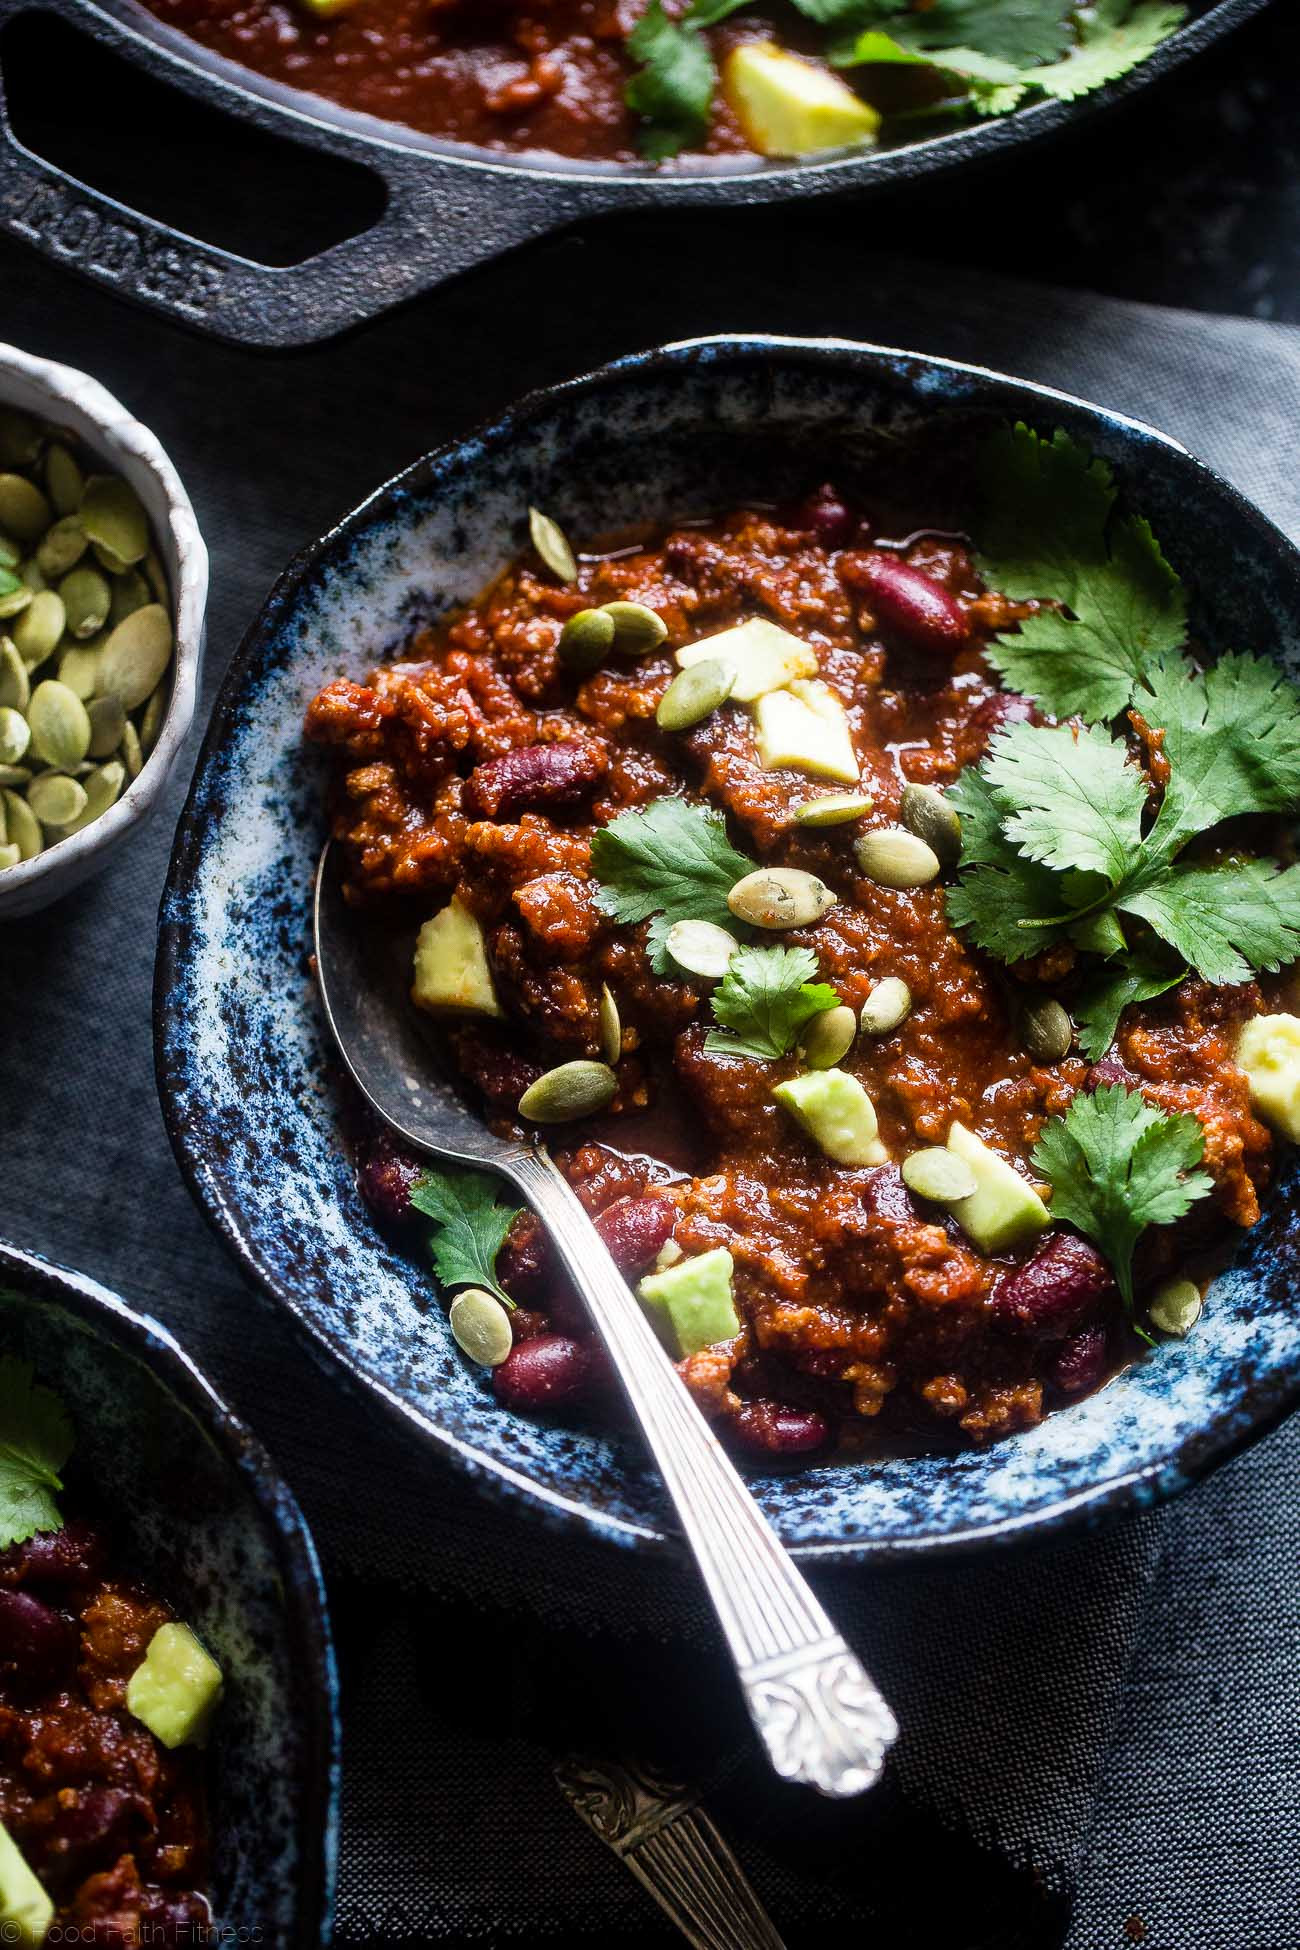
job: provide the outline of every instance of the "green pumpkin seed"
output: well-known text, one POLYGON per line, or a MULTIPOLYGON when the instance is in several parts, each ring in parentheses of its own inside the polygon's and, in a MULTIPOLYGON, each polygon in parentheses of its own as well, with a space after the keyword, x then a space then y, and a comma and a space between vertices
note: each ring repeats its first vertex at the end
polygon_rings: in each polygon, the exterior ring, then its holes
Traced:
POLYGON ((128 776, 133 780, 137 777, 142 769, 144 761, 139 735, 133 722, 128 718, 124 727, 120 748, 122 757, 128 776))
POLYGON ((24 585, 32 594, 38 593, 48 588, 48 583, 34 557, 25 560, 20 566, 20 575, 24 585))
POLYGON ((90 721, 84 705, 74 691, 56 680, 50 679, 39 684, 33 692, 28 708, 28 721, 31 731, 32 749, 36 756, 59 770, 71 769, 85 759, 89 747, 91 732, 90 721))
POLYGON ((39 458, 45 431, 39 421, 21 409, 14 407, 0 408, 0 464, 7 468, 24 468, 33 466, 39 458))
POLYGON ((14 623, 11 633, 14 644, 29 670, 37 668, 57 647, 64 633, 65 613, 62 601, 55 591, 44 590, 33 596, 27 607, 14 623))
POLYGON ((862 794, 845 792, 825 795, 806 802, 795 810, 794 819, 797 825, 814 828, 827 827, 854 821, 870 813, 873 806, 872 798, 862 794))
POLYGON ((0 787, 15 787, 24 786, 30 782, 33 776, 32 768, 25 766, 0 763, 0 787))
POLYGON ((11 790, 5 790, 0 795, 4 808, 8 842, 17 845, 22 861, 33 858, 43 850, 44 842, 40 824, 27 801, 11 790))
POLYGON ((30 682, 25 663, 10 638, 0 635, 0 704, 24 712, 30 699, 30 682))
POLYGON ((132 565, 101 543, 94 542, 91 551, 97 563, 104 572, 114 577, 128 573, 132 565))
POLYGON ((22 857, 20 849, 17 844, 2 843, 0 847, 0 873, 21 863, 22 857))
POLYGON ((457 1295, 450 1305, 448 1320, 453 1338, 468 1358, 483 1366, 496 1367, 505 1361, 513 1346, 513 1335, 507 1311, 495 1296, 480 1288, 470 1288, 457 1295))
POLYGON ((816 875, 797 869, 776 867, 760 869, 744 877, 733 885, 727 897, 728 908, 740 921, 769 930, 803 927, 817 921, 837 903, 837 898, 816 875))
POLYGON ((911 1153, 902 1161, 901 1174, 905 1185, 918 1196, 935 1203, 948 1204, 972 1195, 977 1190, 977 1182, 970 1168, 959 1158, 945 1147, 931 1147, 911 1153))
POLYGON ((170 661, 172 650, 172 633, 169 615, 160 604, 149 604, 131 614, 111 632, 104 649, 100 673, 101 690, 118 696, 128 711, 138 708, 158 685, 170 661))
MULTIPOLYGON (((528 512, 530 535, 534 549, 548 570, 562 583, 571 583, 577 580, 578 570, 574 552, 562 529, 553 519, 531 505, 528 512)), ((4 521, 0 506, 0 524, 4 521)))
POLYGON ((86 552, 89 543, 78 519, 74 514, 58 521, 46 532, 35 552, 36 567, 47 581, 57 581, 71 570, 86 552))
POLYGON ((154 598, 165 607, 170 606, 170 591, 166 575, 161 560, 152 546, 147 553, 144 562, 145 575, 154 598))
POLYGON ((126 781, 126 768, 120 761, 111 761, 90 771, 82 782, 87 802, 79 815, 63 827, 61 838, 83 829, 101 816, 119 798, 126 781))
POLYGON ((22 551, 10 537, 0 532, 0 568, 11 572, 17 569, 22 559, 22 551))
POLYGON ((863 1032, 872 1035, 883 1035, 898 1027, 909 1013, 912 1005, 912 997, 908 985, 899 977, 886 977, 875 984, 862 1005, 860 1023, 863 1032))
POLYGON ((608 1064, 580 1059, 565 1063, 545 1073, 524 1092, 517 1105, 520 1115, 532 1122, 548 1124, 566 1122, 592 1115, 608 1106, 617 1092, 617 1078, 608 1064))
POLYGON ((85 484, 82 470, 68 448, 60 442, 53 442, 47 449, 44 466, 44 475, 47 494, 57 514, 62 517, 75 514, 81 503, 85 484))
POLYGON ((1021 1013, 1020 1025, 1022 1038, 1029 1053, 1040 1064, 1056 1064, 1067 1056, 1073 1042, 1073 1027, 1069 1016, 1061 1004, 1051 998, 1041 998, 1026 1004, 1021 1013))
POLYGON ((114 626, 135 611, 145 606, 151 599, 149 584, 139 569, 131 569, 112 578, 109 623, 114 626))
POLYGON ((67 649, 59 659, 57 678, 87 704, 99 691, 99 671, 102 654, 102 644, 67 649))
POLYGON ((813 1017, 803 1031, 802 1052, 804 1063, 809 1069, 823 1070, 835 1067, 848 1052, 856 1038, 859 1024, 853 1010, 845 1004, 828 1009, 813 1017))
POLYGON ((1152 1323, 1161 1333, 1180 1338, 1190 1332, 1200 1317, 1203 1307, 1203 1297, 1197 1285, 1188 1278, 1178 1278, 1164 1284, 1150 1302, 1147 1312, 1152 1323))
POLYGON ((863 872, 880 885, 897 890, 912 889, 933 881, 941 872, 941 863, 933 849, 915 834, 903 827, 892 826, 873 830, 861 836, 855 844, 856 857, 863 872))
POLYGON ((669 955, 676 965, 686 973, 713 980, 722 979, 733 955, 737 952, 739 944, 735 937, 722 927, 706 922, 688 920, 676 923, 668 930, 665 941, 669 955))
POLYGON ((615 631, 614 646, 616 654, 631 658, 641 658, 664 643, 668 633, 667 626, 659 615, 647 606, 636 602, 617 600, 601 606, 604 613, 612 619, 615 631))
POLYGON ((666 731, 685 730, 706 719, 727 700, 736 684, 737 673, 735 665, 724 659, 709 658, 680 671, 668 686, 656 710, 656 723, 666 731))
POLYGON ((598 1012, 600 1043, 605 1061, 611 1066, 616 1065, 621 1055, 622 1047, 622 1032, 620 1014, 614 997, 607 984, 602 986, 598 1012))
POLYGON ((54 512, 44 493, 23 475, 4 471, 0 476, 0 528, 20 542, 33 543, 44 534, 54 519, 54 512))
POLYGON ((76 639, 83 640, 96 635, 104 626, 108 619, 112 597, 112 592, 108 579, 97 569, 83 566, 66 575, 59 584, 58 592, 64 602, 67 630, 76 639))
POLYGON ((149 526, 144 508, 128 482, 116 476, 92 475, 86 481, 78 513, 83 527, 91 542, 112 559, 103 565, 123 570, 144 558, 149 546, 149 526))
POLYGON ((43 826, 60 828, 77 819, 86 806, 87 794, 79 782, 61 772, 47 772, 34 779, 28 787, 26 796, 30 809, 43 826))
POLYGON ((926 784, 910 783, 904 789, 901 800, 901 817, 904 825, 929 846, 944 867, 954 866, 959 859, 962 839, 960 818, 943 793, 926 784))
POLYGON ((0 591, 0 619, 13 617, 21 613, 30 605, 34 592, 20 579, 8 576, 4 587, 0 591))
POLYGON ((119 699, 111 695, 93 699, 87 707, 91 728, 91 736, 88 752, 89 757, 101 760, 111 757, 122 742, 128 720, 119 699))
POLYGON ((166 716, 167 704, 166 685, 160 685, 151 695, 145 706, 140 725, 139 734, 142 751, 147 758, 157 743, 166 716))
POLYGON ((588 608, 579 611, 566 620, 561 633, 557 653, 562 664, 576 674, 589 674, 604 661, 613 644, 615 631, 612 619, 602 610, 588 608))
POLYGON ((3 705, 0 709, 0 762, 10 765, 17 765, 26 755, 31 737, 31 731, 27 720, 18 708, 3 705))

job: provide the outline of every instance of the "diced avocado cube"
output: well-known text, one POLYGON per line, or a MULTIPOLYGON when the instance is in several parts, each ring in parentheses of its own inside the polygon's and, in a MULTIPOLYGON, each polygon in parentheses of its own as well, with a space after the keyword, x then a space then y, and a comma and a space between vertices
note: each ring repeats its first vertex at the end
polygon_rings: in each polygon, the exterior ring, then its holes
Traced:
POLYGON ((412 1000, 420 1007, 434 1014, 457 1012, 500 1018, 504 1013, 495 992, 481 923, 454 895, 448 905, 421 927, 416 943, 412 1000))
POLYGON ((742 1330, 732 1295, 733 1258, 725 1248, 716 1248, 702 1254, 682 1259, 665 1269, 645 1276, 636 1289, 654 1324, 677 1358, 684 1358, 717 1343, 733 1339, 742 1330))
POLYGON ((188 1627, 181 1623, 167 1623, 158 1628, 151 1640, 144 1659, 129 1679, 125 1698, 128 1709, 168 1749, 202 1742, 222 1690, 222 1671, 188 1627))
POLYGON ((4 1941, 33 1946, 44 1943, 54 1916, 54 1903, 6 1829, 0 1824, 0 1918, 4 1941))
POLYGON ((1254 1018, 1245 1025, 1237 1045, 1236 1059, 1247 1076, 1252 1109, 1291 1141, 1300 1142, 1300 1018, 1290 1014, 1281 1013, 1254 1018))
POLYGON ((752 148, 769 157, 790 157, 851 144, 873 144, 882 118, 834 73, 768 42, 746 42, 734 47, 723 63, 722 90, 752 148))
POLYGON ((731 664, 738 673, 730 695, 733 701, 750 704, 769 692, 779 690, 794 679, 816 676, 818 668, 817 654, 812 647, 779 626, 764 618, 755 618, 678 650, 675 659, 682 670, 709 659, 721 659, 731 664))
POLYGON ((864 1087, 853 1075, 836 1067, 801 1075, 775 1087, 772 1094, 830 1159, 846 1166, 860 1166, 884 1163, 889 1155, 879 1139, 875 1109, 864 1087))
POLYGON ((983 1253, 996 1253, 1029 1240, 1051 1225, 1051 1215, 1041 1198, 1008 1162, 960 1123, 951 1125, 946 1147, 968 1167, 976 1181, 976 1191, 949 1204, 948 1210, 983 1253))
POLYGON ((764 768, 792 768, 813 776, 850 784, 858 782, 859 768, 844 707, 833 691, 819 682, 796 680, 785 690, 771 692, 758 699, 754 709, 756 746, 764 768))

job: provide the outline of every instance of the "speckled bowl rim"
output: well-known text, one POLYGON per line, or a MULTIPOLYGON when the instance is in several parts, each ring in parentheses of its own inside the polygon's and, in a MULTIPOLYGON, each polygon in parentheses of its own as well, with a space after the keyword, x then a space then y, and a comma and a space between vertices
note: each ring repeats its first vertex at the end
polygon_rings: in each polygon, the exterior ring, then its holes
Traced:
POLYGON ((43 394, 50 418, 57 423, 60 407, 72 407, 92 422, 107 452, 133 462, 154 476, 167 506, 167 529, 176 564, 175 586, 172 591, 175 640, 171 694, 158 740, 140 772, 113 806, 87 827, 0 875, 0 920, 35 910, 98 869, 94 856, 109 853, 151 814, 165 791, 194 718, 202 657, 209 574, 208 554, 191 501, 162 443, 102 383, 78 369, 0 342, 0 404, 10 404, 8 381, 16 375, 43 394))
MULTIPOLYGON (((685 339, 621 357, 576 378, 530 391, 503 413, 427 452, 380 486, 287 564, 230 662, 215 705, 177 829, 160 915, 194 890, 207 829, 198 807, 204 774, 236 724, 244 680, 331 556, 350 547, 363 529, 397 515, 408 490, 425 489, 482 450, 509 442, 521 429, 568 400, 609 390, 662 368, 765 358, 793 367, 890 368, 920 377, 949 374, 978 388, 1001 390, 1035 413, 1059 404, 1165 451, 1170 466, 1200 475, 1254 532, 1260 557, 1300 583, 1300 551, 1255 505, 1178 441, 1146 423, 1073 394, 969 362, 861 341, 732 332, 685 339)), ((312 1356, 362 1398, 377 1401, 404 1426, 451 1457, 479 1489, 521 1502, 559 1528, 579 1526, 621 1546, 683 1551, 680 1532, 614 1516, 534 1482, 526 1473, 464 1441, 395 1393, 341 1341, 318 1328, 301 1309, 294 1291, 249 1245, 202 1156, 202 1135, 182 1113, 169 1088, 170 1038, 179 1028, 167 1006, 183 957, 181 931, 161 925, 154 986, 155 1069, 164 1121, 182 1176, 206 1217, 257 1290, 282 1307, 312 1356)), ((1248 1413, 1226 1410, 1176 1445, 1170 1454, 1024 1514, 998 1517, 953 1534, 790 1543, 791 1554, 809 1563, 876 1564, 938 1553, 959 1557, 1144 1508, 1182 1492, 1266 1434, 1300 1405, 1300 1362, 1256 1383, 1248 1413)))
POLYGON ((258 1438, 224 1400, 167 1328, 150 1315, 137 1311, 92 1278, 0 1239, 0 1283, 11 1284, 19 1294, 54 1305, 105 1335, 137 1358, 197 1421, 241 1481, 268 1534, 284 1594, 293 1659, 311 1683, 304 1689, 315 1703, 314 1718, 305 1730, 308 1765, 299 1823, 295 1942, 303 1948, 331 1942, 336 1898, 341 1757, 338 1678, 324 1582, 314 1541, 293 1493, 258 1438))

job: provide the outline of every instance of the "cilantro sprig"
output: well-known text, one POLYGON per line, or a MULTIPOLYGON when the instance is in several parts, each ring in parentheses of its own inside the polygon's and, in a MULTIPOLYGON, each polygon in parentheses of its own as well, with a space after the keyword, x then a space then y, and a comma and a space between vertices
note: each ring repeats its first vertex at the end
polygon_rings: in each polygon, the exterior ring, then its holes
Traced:
POLYGON ((511 1226, 522 1210, 497 1203, 499 1181, 489 1175, 466 1170, 452 1173, 426 1169, 412 1191, 410 1200, 416 1209, 435 1221, 438 1229, 429 1244, 434 1268, 444 1287, 479 1286, 494 1294, 510 1309, 514 1303, 496 1280, 496 1260, 511 1226))
MULTIPOLYGON (((918 7, 910 0, 790 0, 795 11, 824 30, 826 59, 840 68, 905 64, 930 68, 951 84, 947 109, 989 115, 1010 112, 1030 94, 1068 100, 1118 78, 1145 59, 1183 22, 1185 7, 1162 0, 1095 0, 1091 6, 1074 0, 940 0, 918 7)), ((677 19, 668 17, 661 0, 651 0, 627 39, 629 52, 639 66, 625 92, 628 104, 641 120, 641 148, 649 160, 663 160, 704 138, 718 75, 704 31, 743 9, 749 0, 694 0, 677 19)))
POLYGON ((676 921, 689 919, 705 921, 734 930, 735 921, 727 905, 727 894, 737 881, 754 870, 755 863, 732 847, 720 812, 672 796, 620 815, 593 836, 591 852, 593 874, 598 882, 596 900, 603 913, 624 924, 650 920, 649 941, 653 969, 660 974, 672 971, 666 944, 667 931, 676 921))
POLYGON ((776 1060, 793 1048, 803 1027, 814 1016, 838 1005, 839 996, 828 984, 815 981, 818 970, 816 955, 805 947, 741 947, 731 958, 723 980, 712 996, 712 1012, 722 1028, 708 1033, 705 1046, 711 1053, 776 1060))
POLYGON ((1148 1226, 1173 1223, 1212 1190, 1212 1178, 1198 1167, 1204 1152, 1204 1132, 1197 1118, 1187 1113, 1167 1113, 1120 1085, 1103 1085, 1093 1092, 1077 1094, 1065 1115, 1048 1121, 1033 1152, 1032 1165, 1052 1184, 1052 1217, 1072 1225, 1094 1242, 1110 1262, 1127 1309, 1134 1308, 1133 1257, 1137 1241, 1148 1226))
POLYGON ((62 1521, 56 1498, 62 1487, 62 1473, 75 1443, 70 1419, 58 1394, 34 1381, 32 1366, 21 1360, 5 1356, 0 1359, 0 1549, 24 1541, 38 1532, 60 1529, 62 1521))

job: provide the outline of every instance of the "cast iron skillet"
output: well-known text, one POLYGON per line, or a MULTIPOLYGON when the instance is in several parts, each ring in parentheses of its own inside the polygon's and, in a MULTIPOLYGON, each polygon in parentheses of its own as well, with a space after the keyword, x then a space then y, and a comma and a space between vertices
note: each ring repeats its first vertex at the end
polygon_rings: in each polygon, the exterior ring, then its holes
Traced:
POLYGON ((597 214, 657 205, 739 206, 901 182, 1048 135, 1125 98, 1259 11, 1267 0, 1216 0, 1125 79, 1070 103, 1043 104, 902 147, 779 166, 748 159, 696 161, 658 172, 630 165, 574 163, 537 154, 506 157, 435 139, 334 105, 256 75, 163 26, 132 0, 0 0, 0 24, 32 11, 59 16, 196 99, 306 146, 353 160, 383 180, 386 206, 371 228, 291 267, 267 267, 201 242, 128 208, 39 158, 16 141, 0 86, 0 219, 8 231, 100 282, 190 325, 251 346, 284 347, 324 340, 526 240, 597 214))

